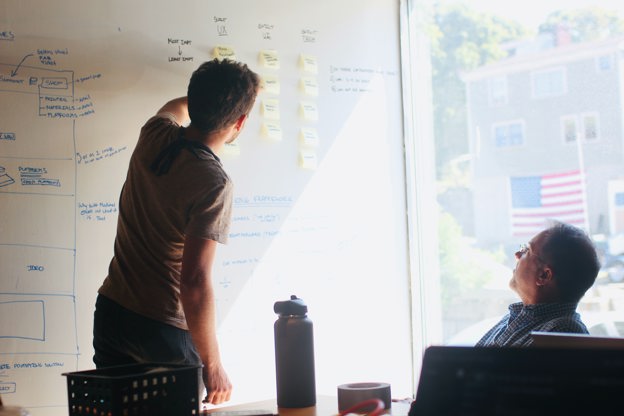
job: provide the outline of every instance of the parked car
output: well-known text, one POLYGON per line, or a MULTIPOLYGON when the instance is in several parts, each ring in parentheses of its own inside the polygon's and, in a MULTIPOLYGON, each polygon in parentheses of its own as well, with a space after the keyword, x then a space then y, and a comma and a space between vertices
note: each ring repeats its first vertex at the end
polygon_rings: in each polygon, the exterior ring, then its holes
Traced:
POLYGON ((618 234, 613 236, 607 237, 603 235, 595 235, 593 238, 595 245, 599 254, 602 267, 599 276, 602 277, 606 277, 606 281, 610 283, 617 283, 624 282, 624 234, 618 234))

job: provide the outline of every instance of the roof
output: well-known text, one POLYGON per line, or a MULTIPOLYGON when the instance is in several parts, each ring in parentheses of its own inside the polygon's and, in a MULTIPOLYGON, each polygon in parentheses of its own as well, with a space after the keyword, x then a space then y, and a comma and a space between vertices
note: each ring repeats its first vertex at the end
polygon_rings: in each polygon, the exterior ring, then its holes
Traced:
POLYGON ((589 59, 608 54, 624 49, 624 36, 597 41, 580 43, 573 43, 562 46, 541 50, 537 52, 518 55, 485 65, 472 71, 463 73, 461 78, 466 82, 475 81, 516 72, 523 72, 561 65, 585 59, 589 59))

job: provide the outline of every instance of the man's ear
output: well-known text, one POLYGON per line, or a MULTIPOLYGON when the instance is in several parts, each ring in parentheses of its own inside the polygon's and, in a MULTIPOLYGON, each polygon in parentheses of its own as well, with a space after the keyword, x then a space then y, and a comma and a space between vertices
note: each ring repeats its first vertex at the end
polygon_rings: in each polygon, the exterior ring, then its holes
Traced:
POLYGON ((553 282, 553 274, 552 269, 548 266, 544 266, 540 272, 539 273, 536 282, 538 286, 544 286, 553 282))
POLYGON ((244 114, 240 116, 235 123, 235 129, 238 131, 240 131, 243 127, 247 118, 247 114, 244 114))

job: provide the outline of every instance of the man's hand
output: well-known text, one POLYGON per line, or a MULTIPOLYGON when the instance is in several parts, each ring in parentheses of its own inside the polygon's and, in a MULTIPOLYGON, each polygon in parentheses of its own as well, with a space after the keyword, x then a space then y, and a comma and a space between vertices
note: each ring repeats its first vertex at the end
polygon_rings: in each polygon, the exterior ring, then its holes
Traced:
POLYGON ((203 372, 203 378, 207 393, 204 402, 216 405, 230 400, 232 385, 225 371, 221 365, 218 365, 211 369, 204 365, 203 372))

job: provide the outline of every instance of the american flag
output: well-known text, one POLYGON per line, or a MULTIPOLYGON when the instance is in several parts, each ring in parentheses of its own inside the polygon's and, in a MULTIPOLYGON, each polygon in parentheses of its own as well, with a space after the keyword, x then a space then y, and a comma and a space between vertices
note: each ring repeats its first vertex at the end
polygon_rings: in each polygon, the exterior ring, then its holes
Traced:
POLYGON ((563 172, 538 176, 510 177, 511 197, 511 231, 513 236, 531 236, 546 228, 548 220, 556 220, 575 225, 586 230, 586 208, 584 186, 584 177, 581 171, 576 171, 563 172))

